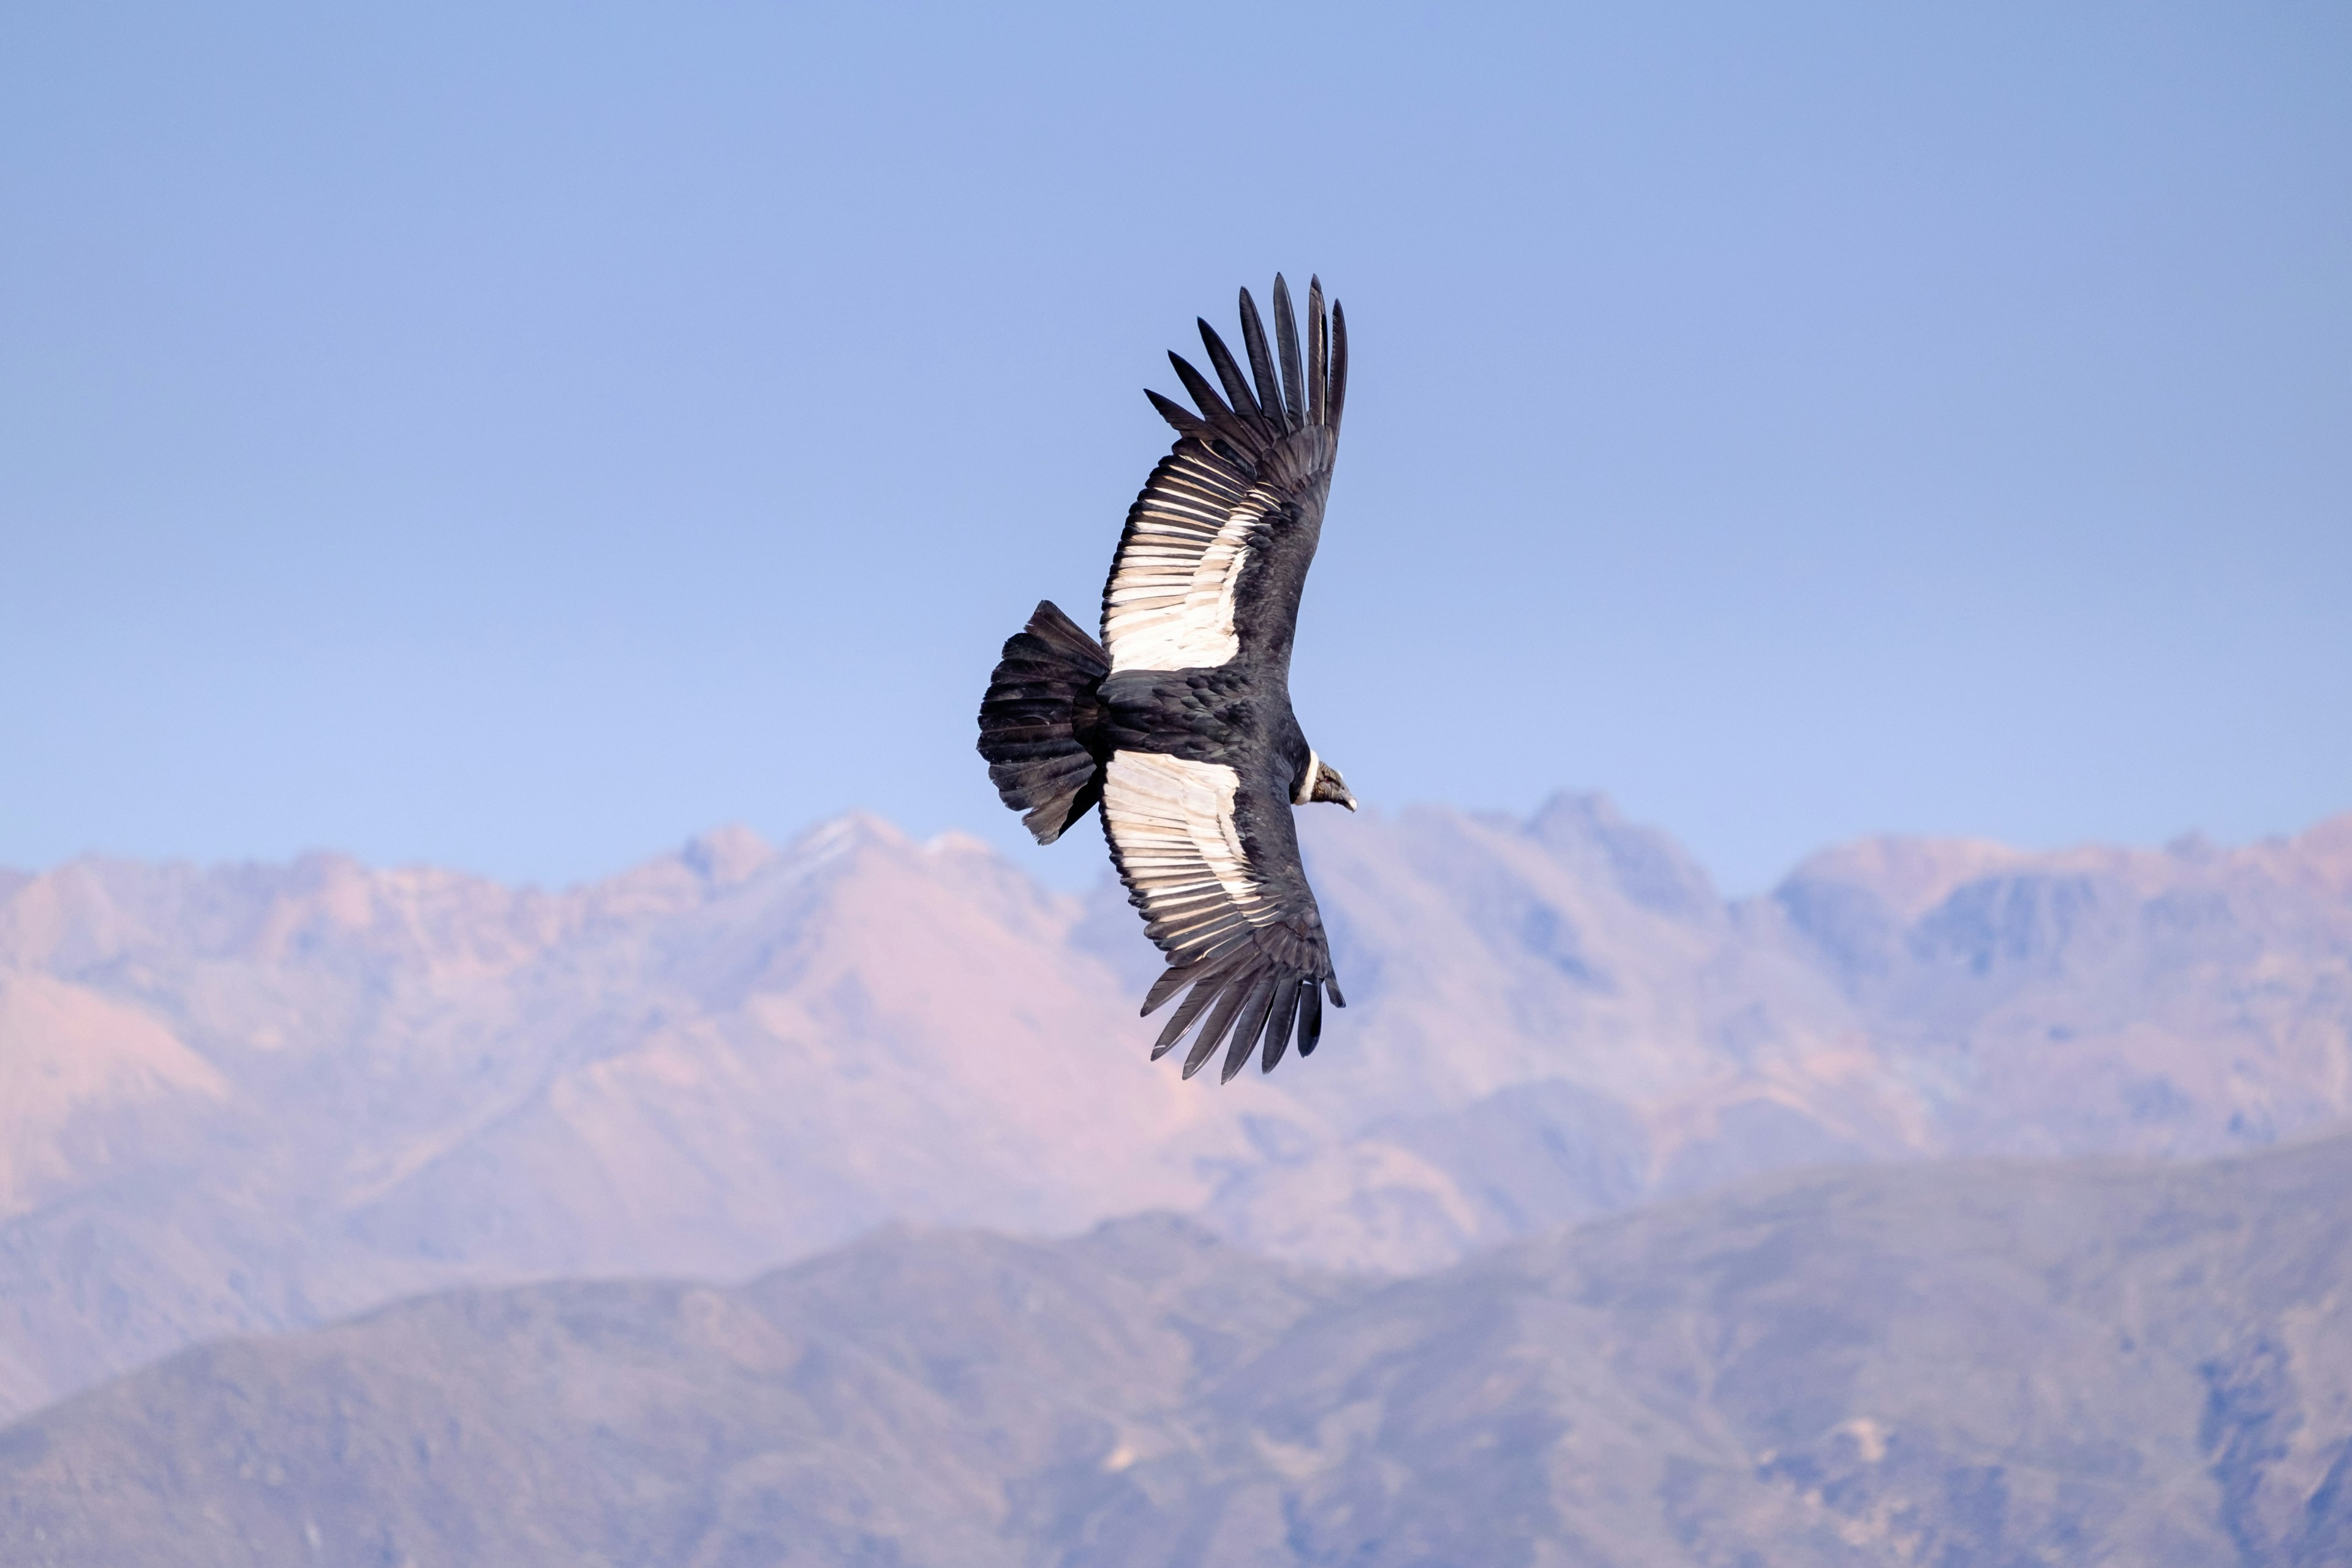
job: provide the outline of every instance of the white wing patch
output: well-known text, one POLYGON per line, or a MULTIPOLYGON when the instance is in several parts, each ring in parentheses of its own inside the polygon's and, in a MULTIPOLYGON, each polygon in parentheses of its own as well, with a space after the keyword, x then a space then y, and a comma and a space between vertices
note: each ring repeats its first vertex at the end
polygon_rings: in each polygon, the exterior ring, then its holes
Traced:
POLYGON ((1239 652, 1234 621, 1235 592, 1253 541, 1277 499, 1243 482, 1204 456, 1180 447, 1158 470, 1133 510, 1105 598, 1104 638, 1114 670, 1205 668, 1225 664, 1239 652))
POLYGON ((1252 877, 1233 814, 1239 778, 1233 767, 1124 749, 1114 753, 1108 766, 1102 802, 1105 821, 1131 886, 1144 900, 1147 921, 1169 921, 1173 941, 1239 921, 1254 926, 1273 921, 1277 912, 1252 877))

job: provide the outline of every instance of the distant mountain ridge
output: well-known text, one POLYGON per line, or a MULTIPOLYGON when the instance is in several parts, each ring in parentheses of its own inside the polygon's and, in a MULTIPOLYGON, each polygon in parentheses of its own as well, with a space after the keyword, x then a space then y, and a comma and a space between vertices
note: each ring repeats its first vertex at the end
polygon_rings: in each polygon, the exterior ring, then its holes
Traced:
POLYGON ((873 817, 842 818, 779 850, 734 829, 610 880, 551 894, 432 869, 373 870, 339 857, 209 869, 96 860, 0 879, 0 1415, 24 1411, 202 1338, 306 1327, 416 1290, 585 1274, 743 1277, 895 1219, 1057 1234, 1144 1208, 1184 1211, 1246 1246, 1323 1267, 1425 1269, 1508 1237, 1789 1165, 1973 1153, 2200 1155, 2265 1145, 2352 1111, 2352 816, 2242 850, 2020 852, 1983 845, 1890 840, 1828 851, 1765 898, 1726 903, 1674 843, 1590 796, 1561 796, 1528 820, 1433 809, 1301 825, 1349 1000, 1316 1058, 1218 1089, 1148 1062, 1135 998, 1156 966, 1116 888, 1063 897, 968 839, 919 845, 873 817))
POLYGON ((2130 1563, 2152 1568, 2328 1568, 2352 1556, 2352 1136, 2210 1164, 1930 1164, 1809 1173, 1586 1225, 1405 1281, 1334 1278, 1244 1253, 1176 1216, 1126 1219, 1059 1243, 899 1227, 734 1289, 667 1282, 564 1282, 414 1300, 321 1331, 201 1347, 0 1431, 0 1558, 57 1568, 237 1568, 251 1563, 679 1565, 896 1563, 902 1568, 1221 1568, 1229 1564, 1584 1564, 1629 1568, 2130 1563))

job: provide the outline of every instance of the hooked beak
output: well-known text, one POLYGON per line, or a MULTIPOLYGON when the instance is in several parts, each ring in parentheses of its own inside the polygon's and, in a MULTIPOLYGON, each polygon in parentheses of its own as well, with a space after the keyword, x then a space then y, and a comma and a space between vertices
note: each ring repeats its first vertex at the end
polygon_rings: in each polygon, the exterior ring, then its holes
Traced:
POLYGON ((1351 813, 1357 809, 1355 799, 1337 770, 1318 761, 1312 788, 1304 798, 1314 801, 1344 805, 1351 813))

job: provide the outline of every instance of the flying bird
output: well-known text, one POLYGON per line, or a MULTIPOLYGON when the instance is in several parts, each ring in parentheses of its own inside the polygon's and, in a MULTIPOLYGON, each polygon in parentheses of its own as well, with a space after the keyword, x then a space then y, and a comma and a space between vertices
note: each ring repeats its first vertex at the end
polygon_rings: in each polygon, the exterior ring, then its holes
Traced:
POLYGON ((1157 1060, 1198 1026, 1182 1068, 1188 1079, 1230 1038, 1220 1081, 1233 1079, 1262 1042, 1262 1070, 1272 1071, 1295 1037, 1302 1058, 1317 1048, 1325 997, 1344 1007, 1320 914, 1302 865, 1291 807, 1322 801, 1356 808, 1343 778, 1307 740, 1293 712, 1286 680, 1303 584, 1317 548, 1340 426, 1348 369, 1345 319, 1335 300, 1327 323, 1319 279, 1309 282, 1305 365, 1289 291, 1279 275, 1272 287, 1273 345, 1247 289, 1238 298, 1248 375, 1205 319, 1199 330, 1220 390, 1179 354, 1169 357, 1194 407, 1145 394, 1179 437, 1130 507, 1104 591, 1099 644, 1048 600, 1004 646, 981 709, 979 748, 1001 796, 1042 843, 1052 843, 1097 804, 1115 867, 1169 964, 1142 1003, 1145 1016, 1189 988, 1152 1048, 1157 1060))

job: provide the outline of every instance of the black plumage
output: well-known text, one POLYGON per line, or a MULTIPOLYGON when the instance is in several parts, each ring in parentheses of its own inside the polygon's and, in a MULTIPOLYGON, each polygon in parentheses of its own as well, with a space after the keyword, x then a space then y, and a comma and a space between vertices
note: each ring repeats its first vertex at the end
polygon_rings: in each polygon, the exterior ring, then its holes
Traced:
POLYGON ((1169 357, 1194 407, 1146 393, 1179 437, 1130 508, 1104 594, 1100 644, 1047 602, 1005 646, 981 710, 979 747, 1002 797, 1045 844, 1099 805, 1113 861, 1169 965, 1144 999, 1147 1016, 1184 992, 1152 1051, 1159 1058, 1199 1027, 1183 1063, 1188 1079, 1224 1045, 1227 1080, 1256 1052, 1269 1072, 1296 1039, 1301 1057, 1317 1048, 1325 995, 1343 1006, 1322 921, 1301 861, 1290 808, 1318 800, 1354 806, 1343 780, 1308 744, 1291 710, 1286 681, 1300 595, 1319 537, 1344 400, 1347 363, 1345 318, 1335 302, 1326 322, 1320 280, 1310 281, 1305 360, 1287 285, 1278 275, 1272 292, 1273 342, 1247 289, 1239 298, 1246 371, 1205 320, 1199 330, 1217 385, 1178 354, 1169 357))

